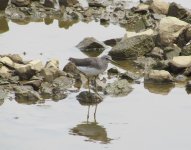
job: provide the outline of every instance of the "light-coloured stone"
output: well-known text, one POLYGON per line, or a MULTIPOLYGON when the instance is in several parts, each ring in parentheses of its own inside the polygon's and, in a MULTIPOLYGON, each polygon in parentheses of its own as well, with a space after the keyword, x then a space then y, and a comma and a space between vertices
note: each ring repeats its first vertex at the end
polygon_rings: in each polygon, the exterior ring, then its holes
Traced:
POLYGON ((164 14, 165 16, 168 12, 169 7, 169 3, 166 2, 162 0, 153 0, 152 4, 150 5, 150 9, 154 10, 152 11, 159 14, 164 14))
POLYGON ((154 82, 158 82, 162 83, 165 82, 163 83, 167 82, 171 82, 173 81, 173 77, 172 76, 168 71, 162 70, 151 70, 145 75, 144 79, 146 82, 149 81, 154 82))
POLYGON ((169 45, 171 43, 175 42, 176 38, 180 35, 180 33, 187 28, 188 28, 188 23, 185 22, 178 19, 174 17, 164 17, 166 18, 162 18, 159 24, 159 32, 161 44, 165 45, 169 45))
POLYGON ((14 67, 14 63, 9 57, 5 56, 5 57, 0 58, 0 62, 8 66, 13 67, 14 67))
POLYGON ((178 56, 176 57, 175 57, 170 61, 171 65, 172 65, 178 68, 186 68, 191 66, 191 56, 178 56))
POLYGON ((136 33, 138 32, 133 32, 127 31, 125 35, 127 38, 140 35, 154 35, 154 30, 150 29, 146 30, 142 32, 140 32, 136 33))
POLYGON ((38 71, 38 72, 42 70, 43 66, 43 65, 42 61, 38 60, 33 60, 29 62, 29 66, 30 65, 32 70, 38 71))
POLYGON ((0 68, 0 76, 4 78, 8 78, 11 77, 12 73, 11 75, 11 72, 7 67, 3 66, 0 68))
POLYGON ((45 68, 57 68, 58 70, 59 66, 59 60, 55 59, 51 59, 53 60, 48 61, 45 66, 45 68))

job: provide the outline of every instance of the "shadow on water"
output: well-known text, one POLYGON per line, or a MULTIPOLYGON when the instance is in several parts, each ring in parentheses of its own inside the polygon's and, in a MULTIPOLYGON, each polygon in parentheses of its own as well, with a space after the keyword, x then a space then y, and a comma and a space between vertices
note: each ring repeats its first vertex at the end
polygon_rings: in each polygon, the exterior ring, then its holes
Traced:
POLYGON ((75 125, 77 126, 71 129, 70 130, 70 134, 78 136, 83 136, 89 138, 85 141, 93 142, 97 141, 103 143, 101 144, 106 144, 110 143, 110 142, 112 139, 108 137, 106 129, 102 126, 100 125, 96 122, 82 122, 81 124, 75 125))
POLYGON ((9 31, 9 28, 7 20, 4 18, 0 18, 0 34, 1 34, 5 32, 9 31))

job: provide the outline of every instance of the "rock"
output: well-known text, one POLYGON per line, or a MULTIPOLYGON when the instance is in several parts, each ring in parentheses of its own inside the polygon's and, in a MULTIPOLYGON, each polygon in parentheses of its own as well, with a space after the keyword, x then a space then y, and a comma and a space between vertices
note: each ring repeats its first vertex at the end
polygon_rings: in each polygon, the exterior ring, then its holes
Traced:
POLYGON ((117 39, 113 39, 105 40, 104 43, 105 44, 112 47, 116 45, 117 43, 121 41, 121 38, 115 38, 117 39))
POLYGON ((5 56, 6 57, 1 57, 0 60, 1 63, 9 67, 14 68, 14 63, 9 57, 5 56))
POLYGON ((160 41, 162 45, 167 46, 172 43, 174 43, 181 33, 188 27, 188 23, 185 22, 178 19, 174 17, 165 17, 160 20, 159 27, 159 31, 160 41))
POLYGON ((43 98, 48 99, 52 97, 53 93, 52 94, 53 86, 53 85, 47 82, 43 82, 40 87, 41 94, 43 98))
POLYGON ((176 75, 175 81, 178 82, 185 82, 187 79, 187 77, 183 75, 178 75, 177 77, 176 75))
POLYGON ((152 48, 154 49, 147 55, 153 58, 159 59, 163 59, 164 57, 164 52, 161 48, 157 47, 152 48))
POLYGON ((59 61, 57 60, 51 60, 47 62, 45 66, 46 67, 42 69, 40 73, 44 78, 44 81, 51 82, 56 78, 60 76, 59 63, 59 61))
POLYGON ((29 62, 29 67, 30 65, 31 69, 37 72, 40 72, 42 70, 43 66, 43 65, 42 61, 38 60, 33 60, 29 62))
POLYGON ((57 59, 53 59, 49 61, 48 60, 45 66, 45 68, 55 68, 59 69, 59 61, 57 59))
POLYGON ((148 82, 159 83, 172 83, 174 80, 172 76, 168 71, 162 70, 150 70, 149 72, 145 74, 144 78, 144 82, 148 82))
POLYGON ((21 80, 28 80, 37 72, 35 70, 31 69, 31 67, 28 63, 27 65, 19 64, 15 63, 14 66, 15 70, 15 74, 19 76, 21 80))
POLYGON ((66 98, 67 97, 66 90, 60 87, 54 87, 52 91, 52 99, 55 101, 61 100, 66 98))
POLYGON ((170 66, 170 70, 174 73, 180 73, 184 71, 185 71, 185 69, 191 66, 191 56, 178 56, 176 57, 175 57, 171 60, 169 64, 170 66))
POLYGON ((170 92, 175 86, 174 84, 170 83, 161 84, 155 83, 146 83, 148 82, 144 83, 144 88, 149 90, 149 92, 157 94, 166 95, 168 95, 170 92))
POLYGON ((119 74, 119 70, 115 67, 108 69, 107 73, 110 75, 117 74, 119 74))
POLYGON ((181 68, 186 68, 191 66, 191 56, 176 56, 178 57, 174 57, 170 62, 170 64, 174 66, 174 67, 181 68))
POLYGON ((184 46, 181 52, 181 55, 184 56, 190 56, 191 54, 191 44, 184 46))
POLYGON ((10 54, 6 57, 9 57, 14 63, 18 63, 22 64, 23 62, 23 60, 19 54, 10 54))
POLYGON ((164 53, 165 59, 173 59, 173 57, 178 56, 180 55, 181 51, 181 50, 176 44, 172 44, 174 45, 166 47, 164 49, 164 53))
POLYGON ((43 68, 40 73, 42 77, 43 76, 44 77, 44 81, 48 82, 52 82, 55 78, 59 77, 60 74, 58 69, 51 67, 53 68, 43 68))
POLYGON ((157 63, 156 60, 150 57, 138 57, 134 62, 137 66, 143 68, 141 69, 147 70, 151 69, 155 66, 156 66, 157 63))
POLYGON ((23 85, 27 85, 32 86, 35 91, 38 91, 42 83, 42 80, 34 80, 30 81, 27 81, 23 83, 23 85))
POLYGON ((153 67, 153 69, 160 70, 169 70, 169 64, 170 60, 160 60, 162 61, 157 61, 157 62, 153 67))
POLYGON ((140 32, 136 33, 138 32, 134 32, 126 31, 128 32, 124 35, 128 38, 130 38, 130 37, 143 35, 154 36, 154 30, 152 29, 147 29, 147 30, 140 32))
POLYGON ((8 1, 10 0, 1 0, 0 11, 3 10, 5 10, 8 4, 8 1))
POLYGON ((3 66, 1 67, 0 68, 0 76, 4 78, 10 78, 12 75, 12 71, 7 68, 8 67, 3 66))
POLYGON ((107 0, 88 0, 89 7, 104 7, 104 8, 108 6, 109 4, 107 0))
POLYGON ((80 71, 76 68, 75 64, 74 64, 71 62, 68 63, 64 66, 63 71, 66 71, 64 72, 69 73, 73 75, 75 79, 80 79, 80 71))
POLYGON ((150 9, 155 13, 162 14, 166 15, 168 12, 169 7, 169 3, 166 2, 162 0, 153 0, 153 1, 150 6, 150 9))
POLYGON ((135 12, 146 13, 149 11, 149 5, 142 3, 138 4, 139 5, 135 8, 135 12))
POLYGON ((112 83, 108 84, 105 89, 104 93, 107 94, 115 96, 125 96, 129 94, 133 89, 132 87, 127 80, 123 79, 121 80, 117 80, 112 83))
POLYGON ((62 6, 69 7, 70 6, 71 7, 79 3, 78 0, 59 0, 59 5, 62 6))
POLYGON ((80 92, 76 97, 80 104, 83 105, 97 104, 101 102, 102 102, 103 98, 98 95, 99 94, 94 93, 90 93, 87 91, 82 91, 84 92, 80 92))
MULTIPOLYGON (((27 15, 23 12, 19 10, 21 9, 19 9, 20 7, 13 6, 15 7, 12 6, 14 5, 8 5, 5 11, 6 16, 10 18, 11 20, 23 20, 26 19, 27 15)), ((22 21, 22 25, 24 22, 22 21)), ((27 21, 26 21, 27 23, 29 22, 27 21)))
POLYGON ((104 43, 101 42, 92 37, 88 37, 86 38, 82 41, 76 46, 78 48, 82 51, 86 51, 86 52, 88 51, 93 52, 91 51, 95 52, 94 51, 102 52, 105 48, 105 47, 104 43))
MULTIPOLYGON (((0 34, 4 33, 10 30, 9 29, 8 23, 6 19, 7 18, 2 17, 4 18, 0 18, 0 23, 1 21, 0 26, 0 34)), ((0 7, 1 7, 1 6, 0 5, 0 7)))
POLYGON ((15 93, 15 100, 19 103, 34 104, 38 101, 41 100, 42 100, 42 99, 39 94, 38 92, 34 91, 32 87, 30 86, 16 86, 14 87, 15 93))
POLYGON ((191 74, 191 67, 189 67, 185 69, 183 73, 183 75, 188 76, 190 76, 191 74))
POLYGON ((122 79, 125 79, 129 81, 134 81, 140 79, 140 76, 132 72, 128 71, 124 72, 126 73, 122 73, 118 76, 122 79))
POLYGON ((30 4, 30 0, 11 0, 11 3, 14 4, 19 7, 24 7, 29 5, 30 4))
POLYGON ((182 20, 186 20, 187 17, 191 16, 191 13, 180 5, 175 3, 176 2, 174 2, 170 3, 170 4, 168 12, 168 16, 173 16, 178 18, 182 20))
POLYGON ((53 0, 45 0, 43 5, 46 7, 53 8, 54 8, 54 4, 53 0))
POLYGON ((67 90, 67 89, 72 87, 74 83, 73 79, 65 76, 61 76, 57 78, 53 81, 53 86, 55 87, 59 87, 59 88, 67 90))
POLYGON ((136 58, 140 56, 143 56, 150 52, 155 46, 154 39, 153 41, 152 36, 144 35, 139 35, 141 36, 136 36, 129 38, 124 37, 117 45, 113 47, 109 53, 109 55, 111 55, 113 59, 121 59, 119 60, 130 58, 136 58))
POLYGON ((188 81, 187 85, 186 86, 186 90, 189 95, 191 92, 191 81, 188 81))

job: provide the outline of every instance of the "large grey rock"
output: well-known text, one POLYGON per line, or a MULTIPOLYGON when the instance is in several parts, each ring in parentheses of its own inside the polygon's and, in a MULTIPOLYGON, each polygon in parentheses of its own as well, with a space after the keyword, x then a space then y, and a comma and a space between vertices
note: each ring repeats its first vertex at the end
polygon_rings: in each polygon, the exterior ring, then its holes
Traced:
POLYGON ((32 87, 30 86, 16 86, 15 88, 14 86, 15 94, 15 100, 19 103, 33 104, 40 100, 42 100, 42 99, 39 94, 38 92, 34 91, 32 87))
POLYGON ((5 10, 6 6, 7 8, 8 2, 10 0, 1 0, 0 5, 0 11, 3 10, 5 10))
POLYGON ((145 82, 161 83, 170 83, 174 81, 173 77, 172 76, 168 71, 162 70, 150 70, 149 72, 145 74, 144 81, 145 82))
POLYGON ((40 91, 43 98, 48 99, 52 97, 53 93, 52 94, 53 86, 51 83, 47 82, 43 82, 40 87, 40 91))
POLYGON ((30 4, 30 0, 11 0, 11 3, 14 4, 19 7, 24 7, 29 5, 30 4))
POLYGON ((144 35, 139 35, 141 36, 136 36, 128 38, 124 37, 117 45, 113 47, 109 53, 112 57, 112 58, 117 59, 138 58, 137 57, 146 55, 148 53, 155 47, 155 44, 153 39, 152 36, 144 35))
POLYGON ((72 87, 74 82, 73 79, 65 76, 61 76, 57 78, 53 81, 53 86, 55 87, 59 87, 63 89, 67 90, 67 89, 72 87))
POLYGON ((105 89, 104 93, 107 94, 115 96, 125 96, 129 94, 133 89, 132 87, 126 79, 120 79, 122 80, 117 80, 112 83, 108 84, 105 89))
POLYGON ((188 28, 188 23, 185 22, 178 19, 174 17, 165 17, 160 20, 159 27, 159 32, 160 40, 161 44, 167 46, 172 43, 174 43, 181 33, 187 28, 188 28))
POLYGON ((166 2, 162 0, 153 0, 153 1, 150 6, 150 9, 154 11, 153 12, 160 14, 162 14, 166 15, 168 12, 169 7, 169 3, 166 2))
POLYGON ((104 43, 101 42, 92 37, 88 37, 86 38, 82 41, 76 46, 78 48, 82 51, 89 52, 87 51, 91 52, 98 51, 98 52, 102 52, 105 48, 105 47, 104 43))

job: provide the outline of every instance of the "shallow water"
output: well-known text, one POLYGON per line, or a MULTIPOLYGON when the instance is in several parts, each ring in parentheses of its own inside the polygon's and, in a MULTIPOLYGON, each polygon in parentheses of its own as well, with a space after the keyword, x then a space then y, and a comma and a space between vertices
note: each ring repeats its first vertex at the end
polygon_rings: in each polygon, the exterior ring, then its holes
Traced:
MULTIPOLYGON (((141 83, 133 85, 134 90, 127 97, 115 97, 105 96, 103 101, 98 106, 96 118, 93 117, 95 106, 91 106, 90 111, 90 119, 87 123, 87 116, 88 106, 81 106, 76 99, 77 94, 70 94, 66 99, 56 102, 51 100, 47 100, 43 103, 28 105, 24 103, 19 103, 14 100, 14 95, 9 95, 4 101, 0 101, 0 149, 5 150, 42 150, 44 149, 49 150, 72 149, 70 150, 83 149, 92 149, 90 150, 105 149, 114 150, 118 149, 123 150, 127 149, 134 150, 138 150, 142 149, 149 150, 191 150, 191 116, 191 101, 190 97, 187 93, 184 86, 176 85, 154 85, 141 83)), ((68 56, 83 57, 87 56, 74 47, 85 37, 92 36, 100 40, 105 40, 111 38, 122 37, 126 31, 118 26, 112 25, 105 27, 96 22, 86 23, 81 22, 74 24, 67 29, 63 28, 59 28, 59 24, 56 20, 51 24, 47 25, 43 22, 37 23, 30 23, 26 25, 19 25, 10 21, 7 24, 4 19, 4 24, 0 26, 0 48, 1 54, 16 53, 21 54, 25 60, 34 59, 39 59, 45 62, 53 57, 60 61, 60 69, 67 63, 68 56), (26 51, 26 55, 22 54, 26 51)), ((122 62, 120 68, 125 69, 136 70, 129 62, 122 62)))

